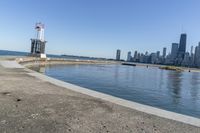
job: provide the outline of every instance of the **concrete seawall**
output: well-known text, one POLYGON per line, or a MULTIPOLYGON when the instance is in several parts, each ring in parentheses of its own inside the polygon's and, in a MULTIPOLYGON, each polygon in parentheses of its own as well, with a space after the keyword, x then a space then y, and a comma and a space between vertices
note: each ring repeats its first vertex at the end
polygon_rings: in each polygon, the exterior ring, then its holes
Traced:
POLYGON ((33 58, 28 57, 30 58, 17 58, 16 61, 20 64, 26 67, 28 67, 36 65, 46 65, 61 64, 120 64, 120 62, 113 61, 99 60, 86 60, 72 59, 68 59, 56 58, 58 59, 54 58, 49 58, 45 59, 35 58, 31 57, 33 58))
POLYGON ((178 132, 182 133, 185 132, 200 132, 200 119, 195 118, 167 111, 133 102, 125 100, 101 93, 97 92, 58 80, 41 74, 28 69, 21 67, 21 69, 17 63, 7 61, 8 62, 0 62, 0 75, 1 79, 0 84, 1 85, 0 92, 0 101, 1 105, 0 112, 0 132, 44 132, 120 132, 118 133, 127 132, 178 132))

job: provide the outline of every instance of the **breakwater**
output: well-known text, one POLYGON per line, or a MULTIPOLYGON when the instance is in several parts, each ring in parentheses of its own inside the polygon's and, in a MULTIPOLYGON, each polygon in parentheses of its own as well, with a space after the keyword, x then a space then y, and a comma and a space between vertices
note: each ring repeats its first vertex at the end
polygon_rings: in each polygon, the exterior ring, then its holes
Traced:
POLYGON ((31 57, 26 57, 28 58, 16 58, 16 61, 20 64, 26 67, 29 67, 37 65, 42 66, 46 65, 61 64, 119 64, 119 62, 112 61, 100 60, 86 60, 72 59, 56 58, 48 58, 44 59, 31 57))

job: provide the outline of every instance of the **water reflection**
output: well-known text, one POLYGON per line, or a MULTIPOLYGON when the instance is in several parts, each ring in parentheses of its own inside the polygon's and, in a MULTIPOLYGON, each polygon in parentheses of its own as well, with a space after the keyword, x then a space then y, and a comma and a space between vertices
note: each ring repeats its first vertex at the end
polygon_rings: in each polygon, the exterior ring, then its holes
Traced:
POLYGON ((200 85, 199 87, 200 81, 199 74, 197 73, 192 73, 191 80, 190 79, 191 85, 192 85, 190 90, 192 91, 190 91, 192 98, 192 99, 195 103, 197 101, 199 97, 198 98, 199 94, 199 89, 200 85))
POLYGON ((119 73, 119 68, 117 64, 114 68, 114 78, 116 83, 118 83, 119 73))
POLYGON ((172 71, 168 71, 167 76, 168 76, 167 78, 167 82, 168 80, 167 84, 169 91, 171 97, 174 105, 177 105, 178 104, 181 97, 181 93, 180 95, 181 89, 181 84, 182 80, 181 75, 182 77, 182 72, 172 71))
POLYGON ((44 66, 34 66, 29 69, 31 69, 40 73, 45 73, 45 71, 46 67, 44 66))
POLYGON ((160 81, 161 82, 157 82, 159 83, 159 88, 162 89, 164 84, 164 80, 162 79, 164 79, 164 75, 162 74, 164 74, 164 70, 161 70, 160 73, 159 77, 160 81))

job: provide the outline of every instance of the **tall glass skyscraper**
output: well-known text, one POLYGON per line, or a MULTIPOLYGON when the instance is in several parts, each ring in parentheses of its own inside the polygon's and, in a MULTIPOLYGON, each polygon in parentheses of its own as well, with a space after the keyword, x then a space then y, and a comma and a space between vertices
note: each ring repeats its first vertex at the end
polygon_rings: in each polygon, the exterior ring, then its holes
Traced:
POLYGON ((196 67, 200 67, 200 41, 198 46, 196 46, 195 51, 194 59, 194 63, 196 67))
POLYGON ((132 56, 131 58, 131 52, 129 51, 127 55, 127 61, 131 61, 132 56))
POLYGON ((187 36, 184 32, 184 34, 181 34, 180 41, 178 49, 177 59, 175 65, 181 65, 183 60, 184 60, 184 58, 186 51, 186 42, 187 36))
POLYGON ((163 58, 167 57, 166 56, 167 48, 165 46, 163 49, 163 58))
POLYGON ((178 45, 180 44, 176 43, 172 43, 171 52, 171 59, 174 61, 176 59, 178 52, 178 45))
POLYGON ((116 60, 119 61, 120 61, 121 50, 118 49, 116 53, 116 60))
POLYGON ((184 56, 186 52, 186 42, 187 36, 184 32, 184 34, 181 34, 179 46, 178 53, 178 58, 184 59, 184 56))

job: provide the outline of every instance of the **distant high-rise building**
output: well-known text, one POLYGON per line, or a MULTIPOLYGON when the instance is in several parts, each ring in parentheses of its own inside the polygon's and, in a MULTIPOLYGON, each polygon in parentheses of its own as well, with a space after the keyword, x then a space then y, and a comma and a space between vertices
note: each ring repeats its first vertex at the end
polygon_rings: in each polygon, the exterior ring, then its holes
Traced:
POLYGON ((120 61, 121 52, 122 51, 118 49, 116 53, 116 60, 119 61, 120 61))
POLYGON ((166 53, 167 49, 165 46, 163 49, 163 58, 167 57, 166 56, 166 53))
POLYGON ((198 51, 199 47, 197 46, 195 47, 194 60, 194 65, 197 66, 198 54, 199 49, 198 51))
POLYGON ((157 55, 156 53, 151 53, 150 58, 150 63, 155 64, 156 63, 157 55))
POLYGON ((190 66, 194 66, 194 57, 193 46, 191 46, 190 55, 190 63, 189 61, 190 65, 190 66))
POLYGON ((187 67, 191 66, 190 65, 190 57, 189 52, 186 52, 183 60, 181 65, 187 67))
POLYGON ((187 36, 184 32, 184 34, 181 34, 179 46, 178 51, 178 61, 179 63, 177 64, 180 64, 184 58, 184 56, 186 52, 186 44, 187 36))
POLYGON ((173 62, 176 58, 178 53, 178 43, 172 43, 171 52, 171 59, 173 62))
POLYGON ((134 56, 133 61, 136 61, 137 59, 138 54, 136 50, 134 53, 134 56))
POLYGON ((136 61, 139 62, 139 61, 141 54, 139 53, 138 52, 136 61))
POLYGON ((193 54, 193 46, 191 46, 190 56, 191 55, 193 54))
POLYGON ((183 60, 181 66, 184 66, 189 67, 191 65, 190 62, 190 53, 188 52, 186 52, 183 60))
POLYGON ((157 58, 161 57, 160 56, 160 51, 157 51, 156 54, 157 58))
POLYGON ((141 53, 139 60, 140 63, 144 63, 144 55, 145 54, 141 53))
POLYGON ((129 51, 127 55, 127 61, 131 61, 132 55, 131 57, 131 52, 129 51))
POLYGON ((195 51, 194 59, 194 63, 196 67, 200 67, 200 41, 198 46, 196 46, 195 51))

